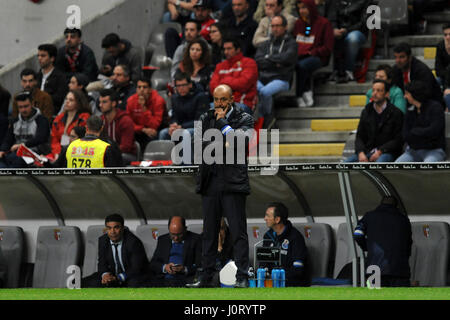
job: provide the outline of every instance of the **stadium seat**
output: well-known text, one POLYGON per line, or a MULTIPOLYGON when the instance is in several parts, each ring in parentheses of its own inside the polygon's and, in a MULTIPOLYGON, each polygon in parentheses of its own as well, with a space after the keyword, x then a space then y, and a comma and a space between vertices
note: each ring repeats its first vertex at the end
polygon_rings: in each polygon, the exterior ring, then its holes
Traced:
POLYGON ((447 285, 448 260, 449 254, 449 243, 450 235, 449 224, 445 222, 412 222, 412 236, 413 242, 410 259, 411 275, 411 284, 419 286, 430 286, 435 287, 447 285))
POLYGON ((146 147, 144 152, 143 159, 144 161, 157 160, 171 160, 171 151, 174 146, 175 145, 173 141, 167 140, 154 140, 150 142, 149 142, 146 147))
POLYGON ((167 225, 161 224, 156 225, 152 224, 148 224, 146 225, 139 225, 136 230, 136 236, 143 242, 147 256, 148 260, 150 261, 156 248, 157 244, 158 237, 163 234, 168 233, 167 225))
POLYGON ((378 6, 381 10, 380 14, 381 20, 381 24, 384 32, 384 56, 387 60, 389 56, 388 47, 388 42, 391 25, 399 25, 408 23, 408 0, 379 0, 378 6))
POLYGON ((334 238, 331 226, 323 223, 295 223, 294 226, 301 232, 304 237, 308 252, 308 262, 310 266, 311 274, 312 278, 323 277, 328 277, 330 262, 332 258, 332 253, 334 253, 334 238))
POLYGON ((336 249, 335 262, 333 276, 334 279, 337 279, 339 275, 346 265, 352 262, 352 257, 351 250, 348 237, 347 225, 348 224, 344 223, 339 224, 336 239, 336 249))
POLYGON ((168 67, 167 69, 157 70, 152 74, 151 81, 151 85, 154 90, 159 91, 164 90, 167 88, 167 84, 171 81, 170 78, 170 70, 168 67))
POLYGON ((33 288, 65 288, 68 275, 66 272, 68 266, 73 265, 80 265, 80 261, 82 256, 82 246, 81 233, 78 227, 70 226, 41 226, 38 231, 35 262, 33 276, 33 288))
POLYGON ((161 23, 157 24, 152 32, 150 37, 149 42, 150 43, 158 45, 164 45, 164 36, 165 32, 168 28, 172 28, 176 29, 178 33, 182 32, 182 25, 176 22, 167 22, 165 23, 161 23))
POLYGON ((265 233, 268 229, 265 223, 247 223, 247 230, 249 246, 249 263, 252 267, 254 264, 254 254, 255 244, 263 239, 265 233))
POLYGON ((195 233, 199 234, 199 235, 203 233, 203 224, 190 224, 187 226, 187 230, 195 233))
POLYGON ((7 269, 7 274, 5 286, 7 288, 15 288, 19 287, 20 272, 25 250, 24 239, 24 233, 21 227, 13 226, 0 226, 0 247, 4 257, 6 261, 7 269))
POLYGON ((85 247, 85 253, 84 257, 83 266, 82 276, 85 277, 90 275, 97 271, 98 249, 98 241, 99 237, 105 233, 105 225, 93 225, 88 227, 86 234, 85 247))
POLYGON ((356 130, 351 132, 350 132, 345 144, 342 155, 343 159, 345 159, 355 154, 355 146, 356 134, 356 130))
MULTIPOLYGON (((166 90, 165 89, 163 90, 158 91, 158 94, 165 100, 166 104, 166 109, 169 113, 172 108, 172 103, 171 105, 172 100, 171 99, 168 95, 166 90)), ((171 114, 168 115, 171 116, 171 114)))

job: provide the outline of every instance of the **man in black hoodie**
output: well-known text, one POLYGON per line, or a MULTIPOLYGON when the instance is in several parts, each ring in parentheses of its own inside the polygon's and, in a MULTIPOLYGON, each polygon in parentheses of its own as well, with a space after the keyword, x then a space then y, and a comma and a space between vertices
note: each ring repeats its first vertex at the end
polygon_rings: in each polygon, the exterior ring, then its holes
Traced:
POLYGON ((28 167, 23 158, 15 155, 20 146, 22 144, 39 154, 45 154, 49 152, 49 147, 48 143, 50 131, 49 123, 46 117, 42 115, 39 109, 33 107, 31 93, 26 91, 20 93, 16 96, 16 100, 19 114, 18 117, 9 128, 5 138, 0 148, 0 168, 21 168, 28 167))
POLYGON ((191 81, 190 76, 184 72, 177 72, 174 79, 176 92, 172 97, 172 113, 169 127, 161 130, 159 134, 159 140, 170 140, 173 132, 178 129, 187 129, 193 138, 194 126, 194 121, 198 120, 202 114, 209 109, 209 101, 208 97, 202 89, 198 85, 191 81))
POLYGON ((105 36, 102 41, 102 47, 105 51, 102 60, 102 66, 99 72, 107 76, 111 75, 116 65, 125 65, 129 68, 131 81, 135 83, 141 77, 141 69, 143 64, 140 50, 135 47, 126 39, 121 39, 116 33, 112 33, 105 36))

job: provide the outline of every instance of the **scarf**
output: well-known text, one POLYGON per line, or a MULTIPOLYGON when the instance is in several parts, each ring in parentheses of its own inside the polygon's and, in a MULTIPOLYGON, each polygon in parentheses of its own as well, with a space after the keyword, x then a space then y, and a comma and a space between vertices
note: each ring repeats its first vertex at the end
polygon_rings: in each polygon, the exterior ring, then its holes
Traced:
POLYGON ((76 72, 76 63, 79 57, 81 50, 81 44, 75 49, 75 53, 73 53, 73 56, 70 55, 68 49, 66 49, 66 52, 65 56, 69 64, 70 68, 72 72, 76 72))

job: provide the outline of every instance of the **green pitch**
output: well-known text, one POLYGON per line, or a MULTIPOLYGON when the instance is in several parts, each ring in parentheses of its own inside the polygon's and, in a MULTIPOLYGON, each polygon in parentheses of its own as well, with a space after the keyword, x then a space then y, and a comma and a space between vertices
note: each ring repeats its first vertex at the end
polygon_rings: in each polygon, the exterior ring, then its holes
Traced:
POLYGON ((387 288, 375 289, 343 287, 311 287, 309 288, 259 288, 237 289, 227 288, 205 289, 165 288, 127 289, 126 288, 86 289, 73 290, 65 289, 0 289, 0 300, 450 300, 450 287, 440 288, 387 288))

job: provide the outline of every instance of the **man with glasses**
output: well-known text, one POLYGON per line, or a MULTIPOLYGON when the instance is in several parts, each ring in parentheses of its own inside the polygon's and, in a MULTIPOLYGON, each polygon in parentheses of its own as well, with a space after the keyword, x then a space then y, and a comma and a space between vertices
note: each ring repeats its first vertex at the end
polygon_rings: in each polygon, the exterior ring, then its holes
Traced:
POLYGON ((282 15, 286 18, 287 22, 287 32, 290 33, 292 32, 297 18, 289 13, 289 10, 284 10, 283 0, 265 0, 264 8, 265 16, 261 20, 258 25, 258 27, 254 35, 252 43, 253 43, 253 46, 257 47, 266 41, 270 40, 270 36, 272 33, 271 22, 274 16, 282 15))
POLYGON ((180 216, 173 216, 169 218, 168 227, 169 233, 158 237, 157 246, 151 260, 150 265, 154 278, 152 281, 153 286, 160 287, 184 287, 187 282, 192 281, 201 262, 201 236, 193 232, 187 230, 185 219, 180 216))
POLYGON ((288 20, 282 15, 277 15, 272 18, 271 23, 272 33, 269 40, 262 43, 258 48, 255 57, 258 67, 259 78, 257 84, 257 88, 259 96, 258 110, 259 116, 264 118, 263 129, 271 129, 275 122, 273 114, 273 95, 283 91, 289 90, 289 82, 292 78, 297 57, 297 45, 293 37, 287 31, 288 20))

